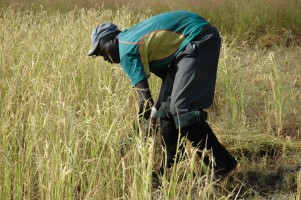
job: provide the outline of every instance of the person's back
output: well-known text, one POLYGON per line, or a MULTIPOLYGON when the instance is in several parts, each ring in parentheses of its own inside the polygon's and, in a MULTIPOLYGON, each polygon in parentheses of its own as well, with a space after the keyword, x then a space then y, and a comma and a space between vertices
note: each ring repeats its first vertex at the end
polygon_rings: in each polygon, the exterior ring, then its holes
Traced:
POLYGON ((173 60, 175 56, 185 48, 188 43, 201 33, 203 27, 209 23, 200 16, 190 12, 184 11, 176 11, 163 14, 157 15, 139 23, 130 29, 123 30, 118 36, 121 62, 122 67, 131 79, 133 85, 150 75, 150 72, 155 72, 165 67, 173 60))

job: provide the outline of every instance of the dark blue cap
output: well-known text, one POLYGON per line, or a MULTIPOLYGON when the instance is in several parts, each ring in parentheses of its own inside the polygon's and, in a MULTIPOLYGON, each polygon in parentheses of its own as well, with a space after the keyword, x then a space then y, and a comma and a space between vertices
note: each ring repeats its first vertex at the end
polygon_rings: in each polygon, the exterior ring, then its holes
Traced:
POLYGON ((93 30, 91 37, 92 42, 91 47, 91 48, 88 53, 88 57, 89 56, 95 55, 95 51, 98 45, 100 40, 106 36, 112 33, 116 33, 114 32, 120 31, 117 27, 117 26, 111 23, 102 23, 93 30))

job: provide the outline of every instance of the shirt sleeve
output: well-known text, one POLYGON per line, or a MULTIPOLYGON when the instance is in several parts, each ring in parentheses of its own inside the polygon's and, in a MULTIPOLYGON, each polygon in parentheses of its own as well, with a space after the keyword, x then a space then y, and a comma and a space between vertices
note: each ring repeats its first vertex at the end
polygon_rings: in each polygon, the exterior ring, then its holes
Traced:
POLYGON ((141 62, 139 57, 135 56, 123 56, 121 60, 121 66, 126 75, 130 78, 131 82, 131 85, 134 86, 139 82, 144 79, 148 77, 147 76, 143 68, 143 66, 141 62))

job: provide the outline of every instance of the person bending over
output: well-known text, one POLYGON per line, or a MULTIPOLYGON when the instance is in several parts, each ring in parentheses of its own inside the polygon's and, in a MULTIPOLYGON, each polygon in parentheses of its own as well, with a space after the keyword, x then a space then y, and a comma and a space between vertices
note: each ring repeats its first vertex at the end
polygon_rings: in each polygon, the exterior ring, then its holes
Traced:
MULTIPOLYGON (((161 172, 163 173, 164 166, 171 167, 177 159, 175 157, 177 149, 183 149, 183 145, 177 148, 178 137, 186 137, 197 148, 200 156, 205 148, 211 150, 215 161, 214 170, 216 179, 222 179, 237 167, 237 161, 218 140, 207 122, 207 114, 204 110, 212 105, 214 97, 217 73, 217 69, 221 45, 221 39, 218 30, 209 22, 197 14, 186 11, 175 11, 156 15, 137 24, 131 28, 121 31, 116 25, 107 22, 99 25, 92 31, 92 45, 87 56, 102 56, 104 60, 113 63, 120 63, 124 72, 130 79, 131 85, 137 89, 139 100, 139 122, 144 123, 158 117, 160 124, 160 132, 166 149, 167 157, 166 163, 162 163, 161 172), (147 79, 151 73, 161 78, 162 82, 157 101, 153 100, 147 79)), ((210 160, 207 155, 203 162, 211 167, 210 160)))

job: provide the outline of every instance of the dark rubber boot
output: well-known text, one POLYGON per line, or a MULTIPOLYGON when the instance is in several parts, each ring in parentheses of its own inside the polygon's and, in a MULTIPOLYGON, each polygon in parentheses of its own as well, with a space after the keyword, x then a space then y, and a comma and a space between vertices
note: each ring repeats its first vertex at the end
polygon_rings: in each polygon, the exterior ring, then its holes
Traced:
POLYGON ((184 143, 180 143, 180 146, 177 148, 179 134, 179 130, 177 130, 174 122, 173 118, 169 118, 165 119, 160 119, 160 130, 161 132, 163 145, 165 145, 166 149, 167 158, 166 162, 166 166, 169 168, 174 164, 175 160, 178 161, 183 154, 185 149, 185 145, 184 143), (177 154, 177 150, 178 148, 178 152, 177 154), (177 157, 174 156, 178 155, 177 156, 177 157))
MULTIPOLYGON (((207 149, 211 149, 216 163, 215 167, 214 167, 216 174, 222 175, 226 173, 226 174, 236 168, 237 162, 235 159, 218 140, 217 138, 210 127, 206 121, 202 121, 194 125, 182 129, 182 133, 186 135, 188 139, 192 142, 192 145, 202 151, 206 148, 207 149)), ((205 164, 209 165, 209 159, 205 157, 205 161, 204 159, 205 164)), ((201 152, 199 154, 201 157, 201 152)))

